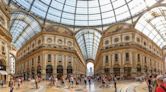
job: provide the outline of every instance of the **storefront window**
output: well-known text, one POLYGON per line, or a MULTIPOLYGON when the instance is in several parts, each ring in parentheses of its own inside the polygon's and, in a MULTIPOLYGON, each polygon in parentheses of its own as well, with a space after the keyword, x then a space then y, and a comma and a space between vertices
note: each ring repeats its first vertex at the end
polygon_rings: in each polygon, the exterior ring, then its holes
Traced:
POLYGON ((4 65, 3 64, 1 60, 0 61, 0 70, 6 70, 6 66, 4 65))

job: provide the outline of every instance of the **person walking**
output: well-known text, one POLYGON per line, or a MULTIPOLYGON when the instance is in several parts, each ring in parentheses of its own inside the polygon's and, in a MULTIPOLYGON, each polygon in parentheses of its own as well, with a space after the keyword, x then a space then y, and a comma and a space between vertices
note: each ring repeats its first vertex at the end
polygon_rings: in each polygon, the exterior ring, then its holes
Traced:
POLYGON ((65 79, 63 75, 61 78, 61 83, 62 87, 65 87, 65 79))
POLYGON ((115 74, 115 78, 114 76, 113 80, 115 91, 116 92, 117 92, 117 87, 116 83, 117 79, 115 74))
POLYGON ((54 79, 56 88, 58 86, 57 83, 58 85, 58 80, 55 76, 54 79))
POLYGON ((73 88, 74 86, 74 77, 72 76, 70 76, 69 81, 70 81, 69 88, 73 88))
POLYGON ((87 77, 85 76, 84 79, 84 83, 86 87, 87 84, 87 77))
POLYGON ((152 87, 153 89, 152 84, 153 86, 152 81, 152 76, 149 76, 149 78, 147 78, 147 83, 149 92, 152 92, 152 87))
POLYGON ((3 88, 4 82, 3 80, 0 80, 1 85, 3 88))
POLYGON ((21 83, 21 79, 19 77, 17 80, 18 84, 18 88, 20 88, 21 83))
POLYGON ((106 81, 105 80, 105 76, 102 76, 101 80, 102 84, 102 85, 100 86, 104 88, 105 86, 106 81))
POLYGON ((88 81, 90 87, 91 84, 91 77, 88 77, 88 81))
POLYGON ((76 78, 75 80, 76 88, 79 87, 79 78, 76 78))
POLYGON ((38 86, 38 77, 36 75, 35 79, 35 83, 36 89, 40 88, 38 86))
POLYGON ((10 92, 13 92, 14 88, 14 80, 11 78, 9 82, 10 92))

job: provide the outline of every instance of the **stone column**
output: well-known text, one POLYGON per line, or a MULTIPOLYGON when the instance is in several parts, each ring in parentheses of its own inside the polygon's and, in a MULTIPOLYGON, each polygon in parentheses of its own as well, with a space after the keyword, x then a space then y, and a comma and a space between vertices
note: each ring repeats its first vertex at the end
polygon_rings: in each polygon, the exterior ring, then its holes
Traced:
POLYGON ((63 58, 64 63, 63 68, 63 70, 64 68, 63 73, 66 78, 67 74, 67 65, 68 59, 67 61, 68 56, 64 55, 64 60, 63 58))
POLYGON ((110 74, 113 75, 113 68, 111 66, 110 70, 110 74))
POLYGON ((144 67, 141 67, 141 72, 144 76, 145 75, 145 71, 144 67))
POLYGON ((44 66, 41 71, 41 75, 44 80, 46 77, 46 68, 44 66))
POLYGON ((120 69, 120 77, 123 78, 124 74, 124 68, 122 66, 120 69))
POLYGON ((53 75, 56 76, 57 76, 57 62, 56 58, 57 60, 56 54, 54 54, 53 65, 54 63, 53 68, 53 75))
POLYGON ((54 66, 53 70, 54 68, 53 72, 53 75, 56 76, 57 76, 57 66, 54 66))

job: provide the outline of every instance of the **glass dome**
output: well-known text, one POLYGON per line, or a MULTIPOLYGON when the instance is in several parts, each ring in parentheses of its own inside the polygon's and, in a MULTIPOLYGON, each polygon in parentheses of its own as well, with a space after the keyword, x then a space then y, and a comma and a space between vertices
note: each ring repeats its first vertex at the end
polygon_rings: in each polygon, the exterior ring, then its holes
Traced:
POLYGON ((40 17, 43 19, 58 23, 75 26, 100 26, 107 25, 113 23, 130 19, 131 19, 132 22, 133 17, 137 16, 137 15, 153 5, 158 2, 163 0, 9 0, 10 2, 28 11, 29 12, 31 12, 40 17))

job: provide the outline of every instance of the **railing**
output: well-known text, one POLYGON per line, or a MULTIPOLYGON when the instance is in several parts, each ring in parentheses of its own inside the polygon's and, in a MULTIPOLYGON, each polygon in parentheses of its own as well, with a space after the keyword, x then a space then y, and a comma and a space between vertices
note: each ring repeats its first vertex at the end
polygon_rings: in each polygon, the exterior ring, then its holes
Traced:
POLYGON ((40 46, 39 46, 33 49, 29 52, 28 52, 24 55, 17 59, 18 60, 22 59, 22 58, 26 57, 31 53, 36 51, 40 49, 50 49, 63 50, 71 52, 72 52, 76 51, 74 49, 74 47, 66 47, 58 45, 54 46, 56 45, 42 45, 40 46))
POLYGON ((128 43, 125 43, 115 44, 104 47, 100 49, 101 51, 105 50, 109 50, 109 49, 123 47, 132 46, 136 46, 145 50, 146 51, 147 51, 153 54, 153 55, 157 55, 158 57, 162 57, 161 56, 152 51, 145 47, 139 44, 131 43, 132 42, 128 43))

